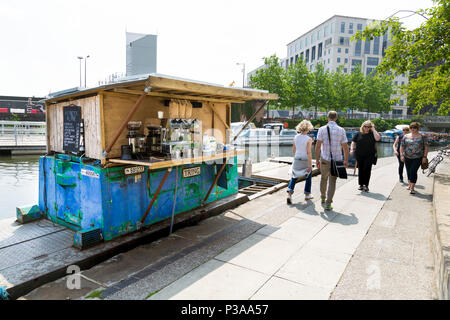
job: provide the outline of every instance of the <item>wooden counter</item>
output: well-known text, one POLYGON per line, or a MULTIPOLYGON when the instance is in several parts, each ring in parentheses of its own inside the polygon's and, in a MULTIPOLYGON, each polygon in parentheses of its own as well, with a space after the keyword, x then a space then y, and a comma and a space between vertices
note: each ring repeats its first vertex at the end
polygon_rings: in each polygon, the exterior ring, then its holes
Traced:
POLYGON ((208 156, 203 156, 192 158, 185 158, 154 162, 134 160, 109 159, 107 160, 112 163, 135 165, 145 166, 149 167, 149 170, 153 170, 178 166, 188 164, 200 163, 208 161, 220 159, 233 157, 237 155, 247 153, 247 151, 242 149, 238 150, 234 150, 226 152, 218 153, 214 155, 208 156))

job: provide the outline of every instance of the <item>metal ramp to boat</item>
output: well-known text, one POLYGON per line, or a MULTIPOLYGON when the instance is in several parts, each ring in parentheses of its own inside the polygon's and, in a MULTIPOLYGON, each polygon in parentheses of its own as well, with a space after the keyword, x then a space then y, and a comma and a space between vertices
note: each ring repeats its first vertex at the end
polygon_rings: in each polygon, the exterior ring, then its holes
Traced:
POLYGON ((249 200, 251 200, 276 191, 287 186, 287 183, 279 181, 269 180, 250 177, 244 177, 240 176, 239 178, 240 182, 243 186, 237 191, 248 196, 249 200))

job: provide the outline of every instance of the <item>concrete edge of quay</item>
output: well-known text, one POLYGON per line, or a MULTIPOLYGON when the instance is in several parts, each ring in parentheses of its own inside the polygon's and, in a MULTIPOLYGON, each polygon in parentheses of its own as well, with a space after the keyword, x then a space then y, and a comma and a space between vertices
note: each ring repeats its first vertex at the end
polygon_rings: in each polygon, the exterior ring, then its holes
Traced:
POLYGON ((449 300, 450 294, 450 195, 450 162, 449 158, 444 158, 444 160, 437 166, 433 184, 433 198, 432 227, 433 232, 432 239, 432 247, 435 267, 434 270, 434 280, 437 290, 437 295, 440 300, 449 300))

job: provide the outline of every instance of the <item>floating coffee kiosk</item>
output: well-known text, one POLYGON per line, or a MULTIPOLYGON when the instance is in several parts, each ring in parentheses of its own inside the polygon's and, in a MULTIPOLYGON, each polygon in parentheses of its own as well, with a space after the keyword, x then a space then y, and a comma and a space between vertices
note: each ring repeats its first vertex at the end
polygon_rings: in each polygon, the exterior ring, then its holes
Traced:
POLYGON ((232 149, 228 131, 231 121, 231 103, 243 103, 250 100, 259 100, 262 106, 270 100, 278 99, 278 95, 259 90, 227 87, 155 74, 139 78, 126 78, 121 82, 85 90, 55 94, 46 100, 47 154, 39 159, 39 205, 17 209, 17 220, 23 223, 43 217, 75 231, 74 245, 81 249, 102 241, 107 241, 151 225, 179 214, 232 195, 238 193, 237 155, 246 151, 232 149))

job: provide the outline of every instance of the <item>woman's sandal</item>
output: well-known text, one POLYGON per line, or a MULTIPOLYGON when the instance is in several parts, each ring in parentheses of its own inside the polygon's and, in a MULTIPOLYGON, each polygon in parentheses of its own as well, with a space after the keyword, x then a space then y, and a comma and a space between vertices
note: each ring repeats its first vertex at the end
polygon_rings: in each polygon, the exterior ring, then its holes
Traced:
POLYGON ((416 194, 415 190, 411 190, 410 193, 411 194, 416 194))

